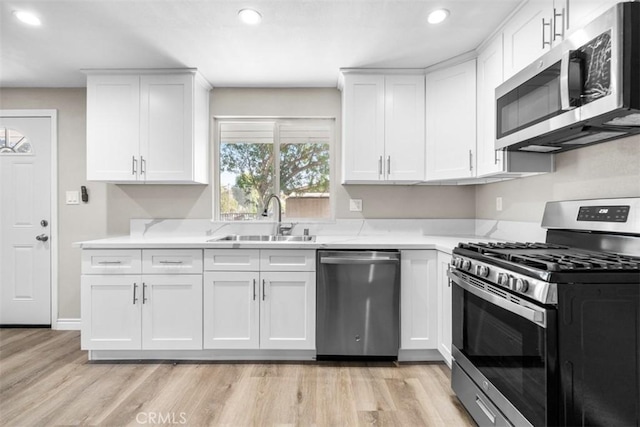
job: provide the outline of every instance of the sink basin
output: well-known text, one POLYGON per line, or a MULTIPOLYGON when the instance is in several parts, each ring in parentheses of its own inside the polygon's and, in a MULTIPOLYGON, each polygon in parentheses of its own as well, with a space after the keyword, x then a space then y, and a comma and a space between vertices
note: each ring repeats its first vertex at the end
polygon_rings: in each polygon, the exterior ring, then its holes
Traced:
POLYGON ((219 237, 210 239, 208 242, 236 241, 238 242, 242 241, 249 242, 279 242, 277 241, 286 242, 314 242, 317 236, 299 235, 230 235, 219 237))

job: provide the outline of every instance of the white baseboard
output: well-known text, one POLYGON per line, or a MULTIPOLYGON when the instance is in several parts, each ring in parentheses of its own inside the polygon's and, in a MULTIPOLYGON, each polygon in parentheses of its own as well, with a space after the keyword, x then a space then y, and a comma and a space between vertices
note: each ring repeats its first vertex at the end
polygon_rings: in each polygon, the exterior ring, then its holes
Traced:
POLYGON ((58 319, 55 325, 52 329, 61 330, 81 330, 81 319, 77 318, 68 318, 64 319, 58 319))

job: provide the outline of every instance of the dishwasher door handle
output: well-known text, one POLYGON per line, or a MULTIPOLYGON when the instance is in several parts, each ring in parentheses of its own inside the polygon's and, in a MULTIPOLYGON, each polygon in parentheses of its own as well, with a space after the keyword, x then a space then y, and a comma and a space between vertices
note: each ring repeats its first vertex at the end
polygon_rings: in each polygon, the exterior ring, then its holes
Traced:
POLYGON ((321 257, 320 262, 322 264, 343 264, 347 265, 378 264, 397 264, 400 260, 397 258, 356 258, 334 257, 321 257))

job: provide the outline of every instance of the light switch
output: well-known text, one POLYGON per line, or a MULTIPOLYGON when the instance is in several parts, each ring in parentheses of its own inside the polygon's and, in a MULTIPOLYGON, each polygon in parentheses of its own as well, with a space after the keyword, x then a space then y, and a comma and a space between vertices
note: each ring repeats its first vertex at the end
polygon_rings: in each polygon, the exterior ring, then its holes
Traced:
POLYGON ((355 212, 361 212, 362 210, 362 199, 350 199, 349 206, 350 211, 355 212))
POLYGON ((66 204, 69 205, 75 205, 79 204, 79 192, 77 191, 66 191, 66 204))

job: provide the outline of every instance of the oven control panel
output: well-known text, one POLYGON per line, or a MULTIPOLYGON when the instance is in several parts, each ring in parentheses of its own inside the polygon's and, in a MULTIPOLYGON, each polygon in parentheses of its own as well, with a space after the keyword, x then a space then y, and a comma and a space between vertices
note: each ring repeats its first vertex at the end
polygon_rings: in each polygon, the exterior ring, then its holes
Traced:
POLYGON ((577 221, 586 221, 609 222, 627 222, 628 216, 629 216, 630 206, 580 206, 578 214, 577 221))

